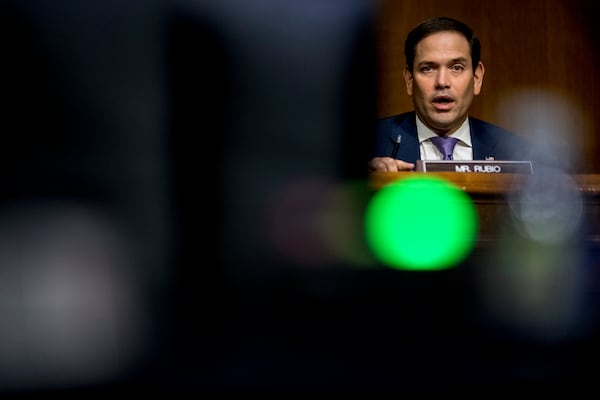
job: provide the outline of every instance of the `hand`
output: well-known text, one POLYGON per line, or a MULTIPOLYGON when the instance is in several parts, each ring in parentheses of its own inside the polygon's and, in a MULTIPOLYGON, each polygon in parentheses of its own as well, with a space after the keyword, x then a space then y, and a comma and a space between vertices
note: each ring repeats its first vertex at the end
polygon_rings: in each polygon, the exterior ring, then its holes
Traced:
POLYGON ((389 157, 375 157, 368 162, 368 166, 369 172, 382 171, 392 172, 407 171, 412 171, 414 168, 414 164, 410 163, 400 160, 389 157))

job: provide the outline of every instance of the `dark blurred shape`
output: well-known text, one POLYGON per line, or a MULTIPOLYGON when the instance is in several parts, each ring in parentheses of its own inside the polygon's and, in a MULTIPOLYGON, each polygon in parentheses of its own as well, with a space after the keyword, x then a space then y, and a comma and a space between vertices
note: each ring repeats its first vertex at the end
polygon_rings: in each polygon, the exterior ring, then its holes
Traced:
POLYGON ((229 160, 228 148, 236 137, 227 130, 235 105, 234 61, 231 56, 220 25, 211 20, 203 13, 181 5, 168 10, 165 16, 165 59, 167 82, 166 98, 169 126, 166 144, 169 154, 168 177, 173 219, 171 264, 168 268, 169 281, 165 287, 167 312, 161 330, 164 335, 161 345, 157 350, 156 379, 167 385, 180 381, 180 374, 191 373, 202 381, 210 374, 210 369, 219 353, 214 344, 221 332, 225 285, 221 251, 222 223, 225 206, 223 195, 226 178, 223 167, 229 160))
POLYGON ((166 184, 165 121, 163 31, 163 5, 160 1, 130 2, 126 4, 116 1, 88 2, 66 1, 54 4, 34 1, 2 1, 0 6, 3 58, 0 68, 3 91, 0 97, 0 119, 2 138, 0 163, 1 273, 5 276, 0 318, 11 327, 3 332, 1 393, 43 394, 60 391, 97 389, 137 379, 159 347, 161 317, 164 310, 164 287, 168 284, 167 261, 170 244, 169 197, 166 184))
MULTIPOLYGON (((279 252, 276 241, 269 235, 271 212, 279 204, 272 204, 292 187, 319 187, 298 183, 332 181, 331 191, 340 191, 335 185, 351 180, 365 180, 369 138, 374 114, 374 61, 371 13, 367 2, 315 2, 201 3, 180 1, 168 14, 166 43, 170 128, 170 181, 175 226, 173 282, 167 289, 170 314, 166 321, 167 343, 156 369, 158 378, 165 386, 204 391, 244 389, 246 378, 238 377, 238 368, 260 361, 254 358, 252 346, 256 328, 263 336, 256 345, 262 347, 262 340, 287 342, 296 336, 272 338, 278 317, 264 308, 264 300, 275 303, 281 301, 279 292, 293 289, 293 276, 311 272, 298 270, 299 265, 279 252)), ((305 204, 328 193, 294 192, 299 202, 305 204)), ((318 217, 319 210, 308 210, 307 223, 318 217)))
MULTIPOLYGON (((580 337, 547 342, 517 330, 508 335, 487 320, 476 271, 489 266, 470 258, 455 269, 425 274, 391 270, 376 264, 362 243, 362 213, 370 198, 366 169, 376 96, 372 1, 364 0, 243 0, 19 1, 0 2, 3 49, 1 115, 3 141, 0 174, 0 317, 6 325, 0 333, 0 393, 5 394, 104 396, 135 394, 232 394, 461 392, 474 387, 512 392, 516 388, 548 389, 561 383, 578 383, 592 376, 583 363, 596 357, 597 313, 591 312, 580 337)), ((596 265, 596 253, 580 254, 578 282, 585 282, 585 267, 596 265)), ((592 307, 598 289, 588 282, 584 305, 592 307)))
POLYGON ((374 19, 373 10, 366 10, 363 18, 351 23, 354 27, 350 34, 355 36, 350 38, 351 48, 342 68, 343 87, 341 95, 342 110, 340 116, 342 123, 341 135, 338 140, 342 148, 342 159, 340 163, 341 172, 339 178, 343 180, 362 180, 366 178, 365 166, 373 153, 371 136, 376 115, 377 94, 375 81, 377 72, 376 65, 377 55, 375 49, 374 19))
POLYGON ((57 182, 57 168, 46 168, 50 165, 68 155, 60 145, 74 139, 66 129, 65 106, 54 93, 59 93, 60 85, 58 78, 52 75, 51 66, 46 62, 43 47, 36 36, 35 28, 22 9, 12 2, 2 2, 0 10, 0 39, 3 51, 2 63, 0 63, 0 79, 2 83, 2 95, 0 99, 0 120, 2 124, 2 145, 0 149, 0 175, 2 183, 2 203, 26 196, 39 194, 62 193, 70 187, 69 179, 62 178, 62 182, 57 182))

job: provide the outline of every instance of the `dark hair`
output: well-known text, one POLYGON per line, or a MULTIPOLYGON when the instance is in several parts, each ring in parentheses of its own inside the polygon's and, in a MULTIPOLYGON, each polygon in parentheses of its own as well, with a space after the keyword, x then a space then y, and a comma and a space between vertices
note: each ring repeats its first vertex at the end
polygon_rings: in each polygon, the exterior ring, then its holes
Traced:
POLYGON ((411 30, 407 36, 404 49, 404 53, 408 70, 412 73, 415 56, 415 50, 418 43, 429 35, 439 32, 450 31, 455 31, 461 33, 467 40, 469 44, 471 53, 473 71, 475 70, 480 61, 481 51, 481 45, 479 40, 474 34, 473 30, 464 23, 449 17, 434 17, 424 21, 411 30))

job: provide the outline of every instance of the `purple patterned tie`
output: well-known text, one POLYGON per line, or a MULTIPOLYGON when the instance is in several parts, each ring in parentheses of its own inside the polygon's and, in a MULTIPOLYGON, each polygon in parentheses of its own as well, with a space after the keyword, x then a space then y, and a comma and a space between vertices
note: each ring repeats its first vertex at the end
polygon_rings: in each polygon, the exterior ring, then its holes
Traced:
POLYGON ((433 143, 439 150, 442 154, 444 160, 452 160, 453 158, 452 154, 456 143, 457 143, 458 139, 451 137, 444 137, 438 136, 436 137, 432 137, 431 140, 433 143))

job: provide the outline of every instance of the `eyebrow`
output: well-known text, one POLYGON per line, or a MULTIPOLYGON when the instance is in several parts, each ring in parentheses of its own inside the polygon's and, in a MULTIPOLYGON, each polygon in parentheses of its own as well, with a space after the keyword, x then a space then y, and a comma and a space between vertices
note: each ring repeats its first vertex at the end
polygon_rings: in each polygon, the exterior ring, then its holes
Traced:
MULTIPOLYGON (((449 61, 450 64, 463 63, 468 63, 468 59, 465 57, 459 57, 449 61)), ((417 64, 417 66, 437 65, 441 64, 440 63, 432 61, 422 61, 417 64)))
POLYGON ((461 57, 451 60, 452 63, 458 63, 462 62, 464 63, 468 63, 468 59, 465 57, 461 57))

